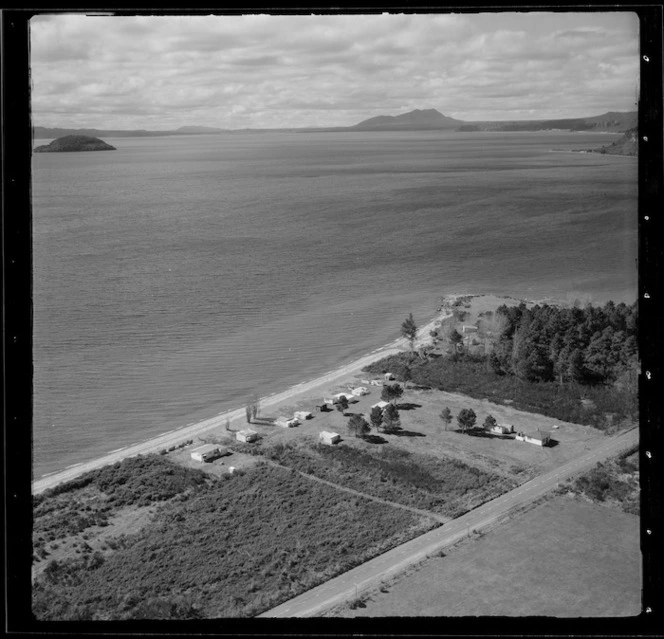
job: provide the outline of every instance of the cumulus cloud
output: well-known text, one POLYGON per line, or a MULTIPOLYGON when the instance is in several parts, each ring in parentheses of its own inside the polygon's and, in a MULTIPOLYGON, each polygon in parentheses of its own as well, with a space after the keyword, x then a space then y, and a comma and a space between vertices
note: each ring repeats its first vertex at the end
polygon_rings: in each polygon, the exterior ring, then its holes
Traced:
POLYGON ((31 23, 32 114, 35 125, 110 128, 173 128, 190 123, 232 128, 257 127, 345 126, 379 114, 397 114, 414 108, 435 108, 453 117, 469 120, 592 116, 608 110, 634 110, 638 79, 638 21, 632 13, 386 14, 382 15, 112 16, 59 15, 35 17, 31 23))

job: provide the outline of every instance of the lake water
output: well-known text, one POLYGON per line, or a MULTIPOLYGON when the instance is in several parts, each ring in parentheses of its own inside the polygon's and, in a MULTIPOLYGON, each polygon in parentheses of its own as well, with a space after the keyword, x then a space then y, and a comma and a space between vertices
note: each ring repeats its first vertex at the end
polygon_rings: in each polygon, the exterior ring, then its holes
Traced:
POLYGON ((37 154, 33 162, 34 328, 34 478, 242 405, 250 394, 267 395, 327 371, 397 337, 401 321, 411 311, 419 325, 431 318, 444 294, 471 292, 530 297, 613 299, 632 303, 637 295, 637 160, 630 158, 564 152, 606 145, 619 136, 560 132, 518 133, 391 132, 387 133, 242 133, 214 136, 106 139, 117 152, 37 154))

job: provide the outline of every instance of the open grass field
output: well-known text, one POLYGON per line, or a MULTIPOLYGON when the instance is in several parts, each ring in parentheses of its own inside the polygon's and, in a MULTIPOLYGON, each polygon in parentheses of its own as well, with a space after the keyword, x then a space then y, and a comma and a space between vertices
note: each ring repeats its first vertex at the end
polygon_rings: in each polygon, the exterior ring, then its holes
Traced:
MULTIPOLYGON (((265 424, 252 424, 251 428, 259 432, 266 442, 271 444, 305 440, 316 441, 319 432, 325 430, 338 432, 348 445, 378 449, 384 446, 395 447, 415 453, 456 458, 465 463, 521 482, 555 467, 579 455, 606 437, 604 433, 592 427, 564 422, 545 416, 522 412, 508 406, 494 404, 485 399, 474 399, 463 395, 435 390, 422 390, 409 387, 398 402, 402 431, 397 434, 376 433, 372 431, 368 442, 362 442, 347 434, 346 425, 351 414, 361 414, 368 420, 371 406, 380 400, 380 387, 371 387, 369 395, 359 398, 358 402, 350 404, 345 417, 337 411, 318 413, 295 428, 287 429, 265 424), (523 442, 516 442, 513 437, 479 433, 474 435, 457 432, 456 415, 464 408, 472 408, 477 415, 477 423, 481 424, 489 413, 498 421, 513 424, 516 430, 533 433, 539 429, 549 430, 555 442, 552 447, 542 448, 523 442), (449 407, 454 417, 448 431, 439 416, 443 407, 449 407)), ((317 399, 313 398, 289 405, 272 415, 289 414, 297 410, 311 410, 317 399)), ((330 387, 330 393, 346 390, 344 386, 330 387)), ((220 442, 227 435, 220 431, 220 442)), ((357 377, 366 379, 366 374, 357 377)))
POLYGON ((577 498, 559 496, 475 539, 470 539, 449 550, 446 556, 429 559, 421 567, 379 591, 371 593, 361 606, 354 609, 346 607, 330 611, 329 616, 352 617, 425 616, 499 616, 620 617, 640 614, 641 564, 638 517, 577 498))
POLYGON ((33 612, 39 620, 90 619, 179 619, 253 616, 430 529, 435 523, 405 511, 347 494, 284 469, 263 464, 220 479, 211 478, 161 503, 134 534, 104 541, 112 547, 104 552, 87 551, 77 558, 47 564, 33 586, 33 612))

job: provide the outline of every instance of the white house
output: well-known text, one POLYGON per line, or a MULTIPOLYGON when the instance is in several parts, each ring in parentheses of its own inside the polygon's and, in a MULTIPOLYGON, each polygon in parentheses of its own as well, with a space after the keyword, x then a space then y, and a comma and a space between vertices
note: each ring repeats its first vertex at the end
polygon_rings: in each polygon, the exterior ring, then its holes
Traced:
POLYGON ((382 386, 383 384, 382 380, 371 380, 370 384, 376 386, 382 386))
POLYGON ((362 396, 367 395, 369 391, 366 387, 357 387, 352 390, 352 394, 355 396, 362 396))
POLYGON ((357 399, 351 392, 347 391, 348 392, 342 392, 337 394, 333 396, 333 403, 337 403, 344 396, 349 403, 358 401, 357 399))
POLYGON ((495 425, 490 428, 490 432, 493 432, 501 434, 509 434, 515 432, 514 425, 501 423, 495 425))
POLYGON ((382 410, 386 409, 384 408, 390 403, 382 400, 371 406, 371 409, 378 407, 379 408, 382 410))
POLYGON ((384 374, 384 379, 387 380, 394 380, 395 378, 395 376, 390 372, 388 372, 384 374))
POLYGON ((337 443, 342 439, 338 433, 327 431, 321 431, 319 434, 319 438, 320 442, 325 444, 332 445, 337 443))
POLYGON ((298 426, 300 422, 297 418, 289 418, 281 416, 276 420, 275 425, 284 428, 290 428, 298 426))
POLYGON ((220 457, 228 451, 223 451, 217 444, 205 444, 196 448, 191 451, 191 458, 200 462, 208 462, 220 457))
POLYGON ((479 331, 477 326, 469 325, 465 325, 463 326, 462 327, 462 333, 470 333, 479 331))
POLYGON ((258 432, 248 429, 244 429, 237 432, 236 434, 236 438, 238 441, 250 443, 256 441, 258 438, 258 432))
POLYGON ((313 417, 312 413, 308 411, 298 411, 294 413, 294 417, 301 421, 300 422, 304 421, 313 417))
POLYGON ((520 441, 524 441, 530 443, 540 446, 547 446, 550 442, 550 432, 538 430, 535 435, 529 435, 521 432, 516 434, 516 439, 520 441))

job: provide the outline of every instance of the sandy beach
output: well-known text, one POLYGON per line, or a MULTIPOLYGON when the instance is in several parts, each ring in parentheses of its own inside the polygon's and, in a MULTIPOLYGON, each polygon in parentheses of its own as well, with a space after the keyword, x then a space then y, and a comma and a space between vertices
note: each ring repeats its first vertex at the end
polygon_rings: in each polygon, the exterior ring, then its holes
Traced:
MULTIPOLYGON (((36 479, 32 485, 32 494, 38 494, 63 482, 71 480, 87 472, 135 455, 153 453, 217 429, 224 429, 227 421, 245 420, 245 406, 221 413, 215 417, 170 431, 136 444, 118 449, 96 459, 73 465, 63 470, 36 479)), ((297 384, 282 392, 260 398, 261 409, 269 407, 273 408, 283 403, 296 401, 305 397, 320 395, 320 400, 332 384, 338 384, 358 374, 367 365, 382 358, 409 348, 407 341, 403 337, 394 341, 340 367, 311 380, 297 384)), ((434 318, 419 329, 415 344, 416 348, 431 341, 430 331, 451 315, 444 304, 434 318)))

